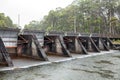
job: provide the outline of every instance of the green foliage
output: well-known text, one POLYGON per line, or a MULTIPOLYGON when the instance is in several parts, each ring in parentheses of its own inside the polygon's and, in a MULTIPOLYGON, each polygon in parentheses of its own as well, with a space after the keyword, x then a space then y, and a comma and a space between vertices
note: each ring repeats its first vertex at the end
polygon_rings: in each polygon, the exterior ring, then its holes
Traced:
POLYGON ((0 13, 0 28, 12 28, 17 26, 15 25, 14 25, 11 19, 10 18, 10 17, 4 15, 4 13, 0 13))
POLYGON ((120 40, 113 40, 112 43, 115 44, 120 44, 120 40))
POLYGON ((39 21, 33 21, 35 20, 31 21, 28 25, 25 25, 25 29, 30 29, 33 30, 31 29, 35 30, 36 29, 37 31, 38 27, 39 29, 40 23, 39 21))
POLYGON ((44 17, 42 21, 35 21, 31 23, 31 21, 27 26, 26 24, 25 28, 36 29, 41 29, 49 31, 53 30, 60 31, 74 31, 74 27, 76 27, 76 30, 79 32, 96 33, 101 33, 108 34, 110 33, 115 34, 119 34, 120 32, 120 26, 119 19, 113 14, 115 14, 117 9, 118 9, 119 14, 120 12, 119 8, 120 4, 120 0, 75 0, 73 3, 65 8, 56 8, 56 10, 51 10, 48 15, 44 16, 44 17))

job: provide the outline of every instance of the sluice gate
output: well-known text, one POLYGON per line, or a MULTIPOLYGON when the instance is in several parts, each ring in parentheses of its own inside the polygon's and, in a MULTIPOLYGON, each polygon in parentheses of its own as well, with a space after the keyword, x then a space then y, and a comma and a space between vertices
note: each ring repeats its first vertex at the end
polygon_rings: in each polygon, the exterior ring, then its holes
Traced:
POLYGON ((90 36, 90 34, 81 34, 81 36, 79 36, 79 39, 88 52, 100 52, 99 48, 97 46, 94 42, 93 40, 90 36))
POLYGON ((115 45, 113 44, 111 39, 107 37, 102 37, 101 39, 103 43, 105 48, 107 49, 105 50, 116 49, 117 49, 115 45))
POLYGON ((18 45, 17 49, 18 53, 17 51, 19 57, 23 56, 24 57, 29 57, 42 60, 48 60, 48 59, 44 50, 43 51, 43 47, 42 47, 44 43, 44 32, 36 31, 34 31, 30 30, 32 31, 24 30, 24 33, 21 35, 19 35, 18 40, 18 45))
POLYGON ((68 50, 72 53, 83 54, 88 54, 88 52, 87 51, 78 38, 79 34, 80 33, 71 33, 70 32, 66 33, 66 35, 64 37, 64 41, 68 50))
POLYGON ((49 32, 49 34, 45 36, 44 41, 44 45, 45 49, 48 54, 59 55, 61 55, 71 57, 71 55, 69 51, 68 49, 67 51, 67 48, 64 42, 63 37, 64 33, 58 32, 49 32))
POLYGON ((99 49, 100 50, 105 51, 109 51, 109 47, 107 45, 106 41, 103 37, 99 37, 101 36, 97 34, 91 34, 91 37, 96 45, 99 49))

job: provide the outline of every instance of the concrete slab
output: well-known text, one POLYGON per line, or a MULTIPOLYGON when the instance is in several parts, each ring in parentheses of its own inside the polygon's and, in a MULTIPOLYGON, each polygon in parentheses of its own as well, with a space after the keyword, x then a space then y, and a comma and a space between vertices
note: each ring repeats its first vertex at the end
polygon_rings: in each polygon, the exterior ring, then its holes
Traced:
POLYGON ((85 58, 93 56, 103 55, 104 54, 116 52, 118 50, 112 50, 108 51, 101 51, 101 53, 91 53, 93 54, 89 53, 89 55, 76 54, 72 54, 72 57, 57 56, 53 56, 53 55, 48 56, 49 61, 42 61, 31 59, 13 59, 13 61, 14 67, 0 67, 0 71, 7 71, 12 70, 23 69, 32 67, 37 66, 48 64, 54 63, 57 62, 61 62, 68 61, 80 58, 85 58))
POLYGON ((48 57, 49 61, 51 62, 63 60, 71 58, 69 57, 59 56, 51 55, 49 56, 48 57))

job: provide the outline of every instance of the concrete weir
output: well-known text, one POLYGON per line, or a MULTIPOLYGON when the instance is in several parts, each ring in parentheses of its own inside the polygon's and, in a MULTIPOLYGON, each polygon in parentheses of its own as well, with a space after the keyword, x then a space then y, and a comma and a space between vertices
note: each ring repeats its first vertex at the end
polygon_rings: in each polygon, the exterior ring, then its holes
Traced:
MULTIPOLYGON (((0 67, 0 71, 3 70, 13 70, 17 68, 26 68, 43 64, 48 64, 48 63, 64 61, 69 60, 75 59, 82 56, 86 56, 85 55, 80 55, 83 54, 93 55, 88 53, 91 53, 96 54, 104 51, 108 51, 112 49, 117 49, 115 45, 112 42, 113 39, 102 36, 95 34, 84 34, 69 32, 65 33, 61 32, 57 32, 53 31, 46 34, 45 33, 44 31, 34 30, 23 30, 21 34, 19 29, 0 29, 0 67), (4 66, 8 66, 10 67, 2 67, 4 66), (10 66, 14 66, 11 69, 10 66), (44 63, 45 62, 47 63, 44 63)), ((118 48, 118 45, 117 46, 118 48)))
POLYGON ((71 55, 69 51, 68 49, 67 51, 67 48, 64 42, 63 37, 64 33, 60 32, 50 32, 45 36, 44 40, 45 42, 44 43, 44 47, 46 51, 48 54, 57 55, 64 56, 71 57, 71 55))

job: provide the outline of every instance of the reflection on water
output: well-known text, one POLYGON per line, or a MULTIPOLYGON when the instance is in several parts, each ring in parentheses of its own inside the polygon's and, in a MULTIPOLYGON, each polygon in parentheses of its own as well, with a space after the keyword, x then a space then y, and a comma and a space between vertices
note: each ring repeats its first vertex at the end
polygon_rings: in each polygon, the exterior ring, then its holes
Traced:
POLYGON ((120 52, 116 52, 118 53, 106 54, 98 56, 91 57, 82 59, 78 59, 70 61, 68 61, 60 63, 54 63, 41 66, 36 67, 23 70, 10 71, 6 72, 0 72, 0 80, 120 80, 120 52))

